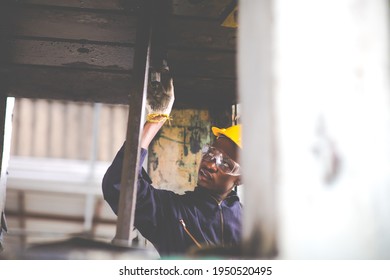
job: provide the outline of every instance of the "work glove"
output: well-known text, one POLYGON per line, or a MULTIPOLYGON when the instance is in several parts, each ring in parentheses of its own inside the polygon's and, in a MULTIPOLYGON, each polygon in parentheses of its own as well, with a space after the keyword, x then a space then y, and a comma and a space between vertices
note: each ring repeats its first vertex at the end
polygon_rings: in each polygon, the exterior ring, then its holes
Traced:
POLYGON ((173 105, 175 99, 174 95, 174 91, 173 80, 170 74, 163 72, 161 75, 160 82, 152 81, 149 80, 147 93, 146 108, 148 114, 147 119, 148 122, 165 122, 166 120, 170 121, 171 119, 170 115, 173 105))

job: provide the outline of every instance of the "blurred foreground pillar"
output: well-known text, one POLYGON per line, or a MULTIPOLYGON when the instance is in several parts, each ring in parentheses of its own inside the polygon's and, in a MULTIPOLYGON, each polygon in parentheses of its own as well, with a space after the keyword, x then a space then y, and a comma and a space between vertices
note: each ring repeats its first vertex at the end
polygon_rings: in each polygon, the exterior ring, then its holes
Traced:
POLYGON ((298 259, 390 259, 390 136, 389 37, 389 2, 385 0, 353 0, 309 1, 268 0, 254 1, 239 1, 238 66, 239 92, 242 114, 244 151, 242 157, 245 202, 244 223, 244 244, 247 255, 262 258, 298 259))

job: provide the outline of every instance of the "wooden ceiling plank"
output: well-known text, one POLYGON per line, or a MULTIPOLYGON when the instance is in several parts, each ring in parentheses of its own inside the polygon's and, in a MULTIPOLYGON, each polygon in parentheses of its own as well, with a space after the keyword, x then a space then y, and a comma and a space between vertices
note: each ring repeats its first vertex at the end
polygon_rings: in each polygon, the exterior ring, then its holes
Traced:
MULTIPOLYGON (((134 57, 134 49, 130 47, 91 44, 87 43, 84 44, 71 42, 38 40, 14 39, 6 39, 2 46, 2 51, 9 53, 0 58, 1 62, 8 63, 68 67, 87 69, 115 70, 122 71, 131 71, 134 57)), ((236 73, 235 54, 215 52, 173 50, 168 53, 170 66, 174 75, 178 77, 182 76, 187 77, 192 76, 216 78, 235 78, 236 73)))
POLYGON ((130 47, 121 46, 101 45, 85 43, 85 44, 70 42, 37 40, 15 39, 7 39, 3 42, 2 49, 7 51, 8 55, 2 57, 0 62, 7 63, 36 65, 55 66, 94 69, 127 71, 131 70, 134 57, 134 50, 130 47))
POLYGON ((232 0, 209 0, 205 1, 199 0, 189 0, 185 1, 181 0, 172 0, 172 10, 174 15, 198 17, 205 18, 219 19, 226 6, 230 4, 232 0))
POLYGON ((190 18, 173 17, 170 22, 171 34, 170 38, 168 41, 168 46, 174 48, 190 48, 194 49, 197 48, 217 50, 235 51, 236 45, 237 29, 225 28, 220 26, 219 22, 199 20, 195 20, 190 18))
POLYGON ((206 108, 214 104, 233 104, 237 101, 236 92, 236 80, 230 79, 221 79, 199 78, 175 78, 175 92, 178 92, 175 102, 175 107, 198 108, 206 108))
POLYGON ((47 38, 53 38, 75 40, 82 40, 106 42, 128 43, 133 44, 135 36, 135 17, 127 15, 101 13, 88 11, 77 11, 65 9, 54 9, 50 7, 42 7, 36 8, 23 6, 18 8, 9 8, 3 16, 2 25, 0 32, 8 36, 21 36, 47 38))
POLYGON ((236 78, 236 58, 234 53, 226 53, 213 51, 193 51, 173 50, 169 50, 168 53, 169 60, 173 73, 175 77, 184 76, 200 76, 213 78, 217 77, 222 78, 236 78))
MULTIPOLYGON (((4 66, 0 67, 1 84, 5 86, 7 94, 10 96, 24 98, 34 98, 77 101, 96 102, 111 104, 128 104, 129 100, 129 88, 132 79, 130 73, 122 73, 91 70, 72 69, 55 67, 16 65, 6 67, 4 66)), ((175 108, 206 108, 210 103, 219 102, 234 103, 236 88, 236 81, 231 79, 216 79, 196 77, 197 78, 187 78, 177 77, 175 80, 175 91, 176 95, 175 108)))
MULTIPOLYGON (((135 36, 135 16, 124 14, 114 14, 100 13, 96 11, 81 10, 79 11, 49 7, 38 7, 22 6, 16 9, 9 8, 4 16, 2 32, 9 36, 19 36, 66 39, 71 40, 82 40, 134 44, 135 36)), ((230 51, 234 52, 236 47, 236 30, 234 29, 221 27, 218 22, 178 17, 172 17, 170 20, 170 35, 167 41, 168 46, 172 48, 199 48, 223 51, 230 51)))
MULTIPOLYGON (((136 13, 139 4, 139 0, 108 0, 52 0, 19 0, 18 4, 40 5, 42 6, 59 7, 81 9, 86 10, 90 9, 95 10, 99 10, 113 12, 120 12, 124 11, 127 13, 136 13)), ((227 7, 232 4, 232 0, 209 0, 205 1, 199 0, 189 0, 185 1, 181 0, 172 0, 171 14, 175 16, 204 20, 214 20, 220 23, 227 7)))
MULTIPOLYGON (((110 1, 104 0, 64 0, 21 0, 21 3, 26 4, 44 5, 48 6, 69 7, 73 8, 90 9, 97 9, 115 11, 121 11, 125 8, 123 0, 108 0, 110 1)), ((127 1, 130 2, 136 2, 134 1, 127 1)))
POLYGON ((128 89, 131 79, 131 75, 123 73, 113 73, 102 71, 90 71, 51 67, 14 66, 0 68, 0 75, 6 88, 8 96, 24 98, 37 98, 59 100, 82 101, 120 104, 124 104, 128 103, 129 94, 128 89))

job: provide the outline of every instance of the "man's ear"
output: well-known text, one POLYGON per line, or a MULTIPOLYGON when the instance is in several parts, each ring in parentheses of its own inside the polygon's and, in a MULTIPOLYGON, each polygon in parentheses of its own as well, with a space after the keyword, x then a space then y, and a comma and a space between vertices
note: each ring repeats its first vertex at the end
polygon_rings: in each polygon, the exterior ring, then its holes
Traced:
POLYGON ((237 186, 241 185, 241 177, 238 177, 235 181, 234 183, 236 187, 237 186))

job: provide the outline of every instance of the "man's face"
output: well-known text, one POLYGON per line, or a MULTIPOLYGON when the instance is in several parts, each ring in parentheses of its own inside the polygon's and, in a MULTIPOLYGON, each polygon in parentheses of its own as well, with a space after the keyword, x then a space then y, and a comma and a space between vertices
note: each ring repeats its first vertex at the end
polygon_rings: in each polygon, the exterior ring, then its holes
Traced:
MULTIPOLYGON (((239 176, 235 176, 227 174, 221 171, 217 166, 215 160, 207 161, 202 158, 199 168, 198 177, 198 185, 202 187, 206 188, 219 195, 223 195, 228 194, 239 180, 239 176)), ((212 146, 221 152, 223 156, 227 156, 233 160, 238 163, 238 147, 230 140, 224 137, 221 137, 216 140, 212 146)))

